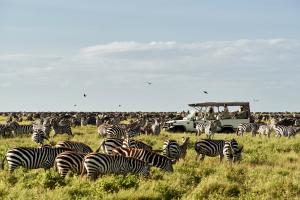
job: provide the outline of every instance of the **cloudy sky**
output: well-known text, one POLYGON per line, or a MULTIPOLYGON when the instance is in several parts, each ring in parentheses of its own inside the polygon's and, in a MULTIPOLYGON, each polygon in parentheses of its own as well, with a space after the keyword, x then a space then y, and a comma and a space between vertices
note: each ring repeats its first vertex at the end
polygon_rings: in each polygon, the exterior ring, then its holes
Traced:
POLYGON ((20 1, 16 0, 0 0, 0 111, 132 111, 177 111, 188 108, 186 104, 207 101, 250 101, 252 110, 257 111, 300 111, 300 19, 300 0, 264 0, 238 1, 158 0, 147 1, 139 0, 118 1, 114 0, 107 1, 93 0, 86 1, 78 0, 51 1, 33 0, 20 1), (202 90, 208 90, 208 95, 204 94, 202 90), (153 85, 147 85, 148 80, 153 85), (82 97, 85 92, 87 97, 82 97))

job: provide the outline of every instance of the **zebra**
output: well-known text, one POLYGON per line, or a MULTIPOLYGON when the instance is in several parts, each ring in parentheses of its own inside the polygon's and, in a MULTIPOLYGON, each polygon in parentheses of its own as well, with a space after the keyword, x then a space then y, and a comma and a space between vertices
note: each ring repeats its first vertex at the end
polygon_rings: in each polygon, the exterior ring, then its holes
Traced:
POLYGON ((60 141, 54 146, 59 147, 63 147, 71 149, 74 151, 84 153, 90 153, 94 151, 89 147, 89 146, 85 144, 80 142, 70 141, 60 141))
POLYGON ((163 148, 163 155, 169 158, 179 160, 181 158, 185 158, 187 150, 187 148, 189 141, 190 138, 188 137, 183 137, 183 143, 184 144, 180 145, 174 140, 168 140, 164 143, 163 148))
POLYGON ((56 121, 53 118, 50 122, 50 124, 51 124, 54 131, 54 133, 53 137, 54 137, 58 134, 62 134, 66 133, 70 136, 73 136, 70 124, 66 123, 62 124, 60 124, 56 121))
POLYGON ((257 132, 261 135, 259 136, 264 135, 268 136, 268 138, 270 138, 271 132, 271 128, 267 125, 260 125, 257 132))
POLYGON ((57 170, 62 178, 64 178, 70 170, 78 174, 82 174, 80 173, 82 172, 84 167, 83 163, 84 157, 88 154, 86 153, 71 151, 66 151, 57 155, 57 156, 55 159, 54 165, 56 170, 57 170))
POLYGON ((7 124, 0 124, 0 136, 5 137, 9 135, 11 135, 11 129, 9 125, 7 124))
POLYGON ((272 128, 274 128, 276 135, 276 137, 279 137, 284 136, 290 138, 291 136, 295 136, 296 134, 296 133, 300 130, 295 127, 290 126, 276 125, 272 128))
POLYGON ((218 120, 210 120, 205 127, 205 133, 208 139, 212 139, 212 138, 219 128, 221 128, 221 122, 218 120))
POLYGON ((33 125, 21 125, 15 121, 14 122, 10 122, 9 125, 10 129, 13 130, 15 136, 29 134, 33 133, 33 125))
POLYGON ((152 151, 152 146, 149 145, 141 141, 127 138, 128 139, 124 139, 123 142, 122 147, 128 148, 126 147, 133 148, 145 149, 151 151, 152 151))
POLYGON ((19 147, 8 150, 8 151, 2 161, 1 166, 2 170, 4 167, 4 161, 7 160, 8 164, 9 172, 12 173, 17 167, 21 166, 28 169, 35 169, 40 168, 49 169, 53 166, 54 162, 55 159, 57 155, 65 151, 70 151, 70 148, 52 147, 48 145, 45 145, 37 148, 29 147, 19 147))
POLYGON ((241 158, 242 158, 241 153, 243 149, 243 147, 239 147, 239 146, 236 140, 234 139, 230 140, 225 141, 223 149, 223 154, 225 157, 231 164, 235 162, 240 162, 241 158))
POLYGON ((86 117, 81 117, 80 122, 82 127, 83 126, 87 126, 88 122, 88 118, 86 117))
POLYGON ((42 130, 38 130, 34 131, 31 138, 33 142, 37 143, 39 145, 43 145, 44 141, 44 140, 48 140, 48 138, 42 130))
POLYGON ((112 125, 114 126, 109 127, 106 129, 106 133, 108 138, 126 138, 126 134, 127 136, 125 129, 117 125, 112 125))
POLYGON ((244 132, 251 132, 252 136, 256 136, 257 132, 259 128, 259 124, 257 123, 242 123, 238 125, 236 132, 237 135, 242 135, 243 137, 244 132))
POLYGON ((205 128, 208 124, 208 122, 200 122, 196 124, 196 136, 199 136, 203 133, 205 133, 205 128))
POLYGON ((143 176, 149 176, 150 174, 150 166, 145 162, 144 161, 129 157, 125 157, 120 155, 110 155, 98 153, 91 153, 84 157, 83 165, 84 163, 84 168, 82 172, 82 176, 86 172, 87 172, 87 176, 89 180, 94 181, 100 173, 100 175, 102 175, 107 173, 122 174, 126 174, 131 172, 136 173, 143 176))
POLYGON ((221 162, 224 156, 223 153, 223 149, 225 142, 224 140, 223 140, 204 139, 201 140, 198 140, 195 144, 195 150, 197 154, 196 156, 196 160, 198 160, 200 156, 200 161, 204 160, 205 156, 213 157, 218 156, 219 156, 221 162))
POLYGON ((151 125, 151 130, 154 135, 159 135, 161 131, 160 126, 160 125, 157 120, 156 118, 154 124, 151 125))
POLYGON ((172 163, 173 165, 176 161, 177 160, 172 160, 168 158, 167 157, 145 149, 127 148, 121 147, 119 147, 112 150, 112 155, 122 155, 128 157, 133 157, 137 159, 142 160, 149 164, 149 165, 157 167, 162 169, 168 172, 173 172, 173 168, 172 163))
POLYGON ((42 129, 45 134, 48 138, 50 137, 51 127, 51 125, 49 119, 47 119, 43 122, 42 127, 42 129))
POLYGON ((100 144, 99 148, 95 151, 98 152, 101 150, 101 152, 108 154, 112 154, 112 150, 115 148, 120 147, 122 147, 124 139, 118 138, 105 138, 107 139, 103 139, 100 143, 100 144))

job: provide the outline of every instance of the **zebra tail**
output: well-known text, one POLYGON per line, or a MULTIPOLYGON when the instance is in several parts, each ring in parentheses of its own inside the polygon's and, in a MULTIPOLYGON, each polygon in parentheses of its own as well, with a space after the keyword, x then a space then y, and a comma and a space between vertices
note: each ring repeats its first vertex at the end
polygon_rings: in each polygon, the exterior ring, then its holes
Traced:
POLYGON ((0 170, 3 170, 4 168, 4 163, 6 159, 7 161, 6 155, 5 155, 2 161, 0 166, 0 170))

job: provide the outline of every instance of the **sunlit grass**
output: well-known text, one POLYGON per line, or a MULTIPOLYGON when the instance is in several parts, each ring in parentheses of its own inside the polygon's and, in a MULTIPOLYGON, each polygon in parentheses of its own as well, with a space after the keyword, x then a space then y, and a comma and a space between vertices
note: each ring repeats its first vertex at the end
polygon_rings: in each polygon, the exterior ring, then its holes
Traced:
MULTIPOLYGON (((186 136, 191 136, 191 143, 188 148, 188 153, 185 160, 180 161, 174 165, 174 173, 166 173, 156 168, 152 168, 151 178, 143 178, 133 175, 124 176, 111 175, 103 176, 95 182, 90 182, 84 177, 69 174, 63 181, 53 169, 46 171, 42 169, 34 170, 18 169, 12 174, 8 174, 6 162, 4 170, 0 171, 0 199, 115 199, 228 199, 300 199, 300 139, 299 135, 294 138, 270 138, 260 137, 253 138, 248 135, 237 137, 232 134, 216 134, 215 139, 226 139, 237 138, 238 142, 244 147, 243 161, 239 164, 231 167, 225 160, 220 164, 218 158, 206 157, 203 162, 195 161, 194 145, 196 138, 192 133, 172 134, 162 131, 161 136, 148 136, 144 135, 137 137, 152 145, 154 149, 161 149, 166 139, 175 139, 181 143, 181 137, 186 136)), ((84 142, 89 145, 95 150, 98 146, 100 141, 95 126, 73 128, 74 137, 72 140, 84 142)), ((0 157, 1 161, 7 149, 19 146, 36 146, 29 136, 20 138, 0 138, 0 157)), ((51 140, 55 142, 66 139, 68 136, 60 135, 51 140)), ((6 120, 0 117, 0 121, 6 120)))

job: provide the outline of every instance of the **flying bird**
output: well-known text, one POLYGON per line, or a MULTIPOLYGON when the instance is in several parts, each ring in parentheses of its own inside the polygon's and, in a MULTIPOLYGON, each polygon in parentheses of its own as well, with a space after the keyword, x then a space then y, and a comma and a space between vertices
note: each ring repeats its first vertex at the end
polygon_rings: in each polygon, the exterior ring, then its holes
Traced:
POLYGON ((207 91, 203 91, 203 93, 208 94, 208 92, 207 91))
POLYGON ((152 82, 147 81, 146 83, 149 85, 152 85, 152 82))
POLYGON ((78 106, 76 105, 78 104, 74 104, 74 107, 78 106))
POLYGON ((123 106, 119 104, 118 107, 119 107, 123 106))
POLYGON ((88 96, 84 93, 83 96, 85 98, 88 96))

